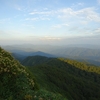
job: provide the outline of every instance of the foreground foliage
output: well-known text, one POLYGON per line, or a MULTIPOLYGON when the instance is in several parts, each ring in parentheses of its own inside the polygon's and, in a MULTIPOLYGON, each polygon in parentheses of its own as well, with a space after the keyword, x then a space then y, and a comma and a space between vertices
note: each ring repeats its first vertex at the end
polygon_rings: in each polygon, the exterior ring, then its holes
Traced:
POLYGON ((47 90, 42 89, 34 93, 34 100, 69 100, 65 98, 60 94, 55 93, 47 91, 47 90))
POLYGON ((0 48, 0 99, 17 100, 19 99, 20 100, 24 99, 26 96, 26 95, 30 95, 32 98, 32 93, 33 95, 34 91, 37 87, 37 85, 35 83, 34 77, 32 76, 31 75, 26 68, 21 65, 20 64, 20 63, 13 58, 9 53, 0 48))

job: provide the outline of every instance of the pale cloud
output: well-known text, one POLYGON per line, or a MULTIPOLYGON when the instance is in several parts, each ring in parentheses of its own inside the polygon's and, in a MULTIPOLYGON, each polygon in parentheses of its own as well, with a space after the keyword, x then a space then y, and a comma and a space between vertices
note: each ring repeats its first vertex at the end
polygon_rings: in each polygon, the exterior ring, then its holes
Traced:
POLYGON ((5 23, 10 22, 11 19, 10 18, 6 18, 4 19, 0 19, 0 23, 2 24, 5 23))
POLYGON ((73 3, 71 7, 72 8, 77 8, 85 6, 84 5, 84 3, 83 2, 79 2, 77 3, 73 3))
POLYGON ((85 4, 83 3, 78 3, 79 6, 83 6, 85 4))
POLYGON ((40 20, 50 20, 50 18, 40 17, 40 20))
POLYGON ((61 38, 59 37, 55 37, 46 36, 39 38, 42 40, 61 40, 61 38))
MULTIPOLYGON (((48 16, 49 20, 51 18, 49 17, 53 17, 51 16, 62 19, 65 20, 63 19, 67 20, 72 19, 76 20, 77 17, 78 20, 82 20, 87 21, 85 20, 91 21, 100 22, 100 14, 96 12, 98 11, 95 10, 98 10, 92 7, 86 7, 88 8, 84 8, 77 10, 75 10, 71 8, 65 8, 57 10, 53 10, 49 11, 48 10, 40 11, 34 11, 29 13, 29 15, 32 15, 30 16, 35 15, 41 15, 45 17, 46 16, 48 16)), ((79 5, 82 5, 82 3, 79 3, 79 5)))
POLYGON ((0 30, 0 35, 5 34, 6 34, 4 31, 0 30))
POLYGON ((94 34, 100 34, 100 28, 98 28, 94 30, 94 34))
POLYGON ((81 19, 80 24, 87 25, 88 23, 88 21, 86 20, 82 20, 81 19))
POLYGON ((44 10, 48 10, 48 8, 44 8, 44 10))
POLYGON ((75 15, 75 13, 72 8, 63 8, 65 9, 61 9, 57 11, 59 14, 59 16, 57 17, 61 18, 59 17, 63 18, 67 18, 71 16, 69 15, 75 15))
POLYGON ((70 35, 71 36, 90 36, 94 34, 94 33, 93 29, 90 28, 86 26, 87 27, 82 26, 84 27, 74 26, 72 27, 70 27, 68 31, 70 35), (74 34, 75 34, 76 35, 74 35, 74 34))
POLYGON ((35 17, 37 18, 27 18, 24 20, 29 20, 36 21, 40 18, 35 17))
POLYGON ((46 17, 37 17, 33 18, 26 18, 25 20, 37 21, 38 20, 50 20, 50 18, 46 17))
POLYGON ((34 25, 26 24, 22 24, 22 26, 29 27, 34 29, 35 28, 34 25))
POLYGON ((78 29, 80 28, 77 26, 72 26, 74 27, 70 27, 69 31, 79 30, 78 29))
POLYGON ((21 11, 22 11, 22 7, 17 4, 15 4, 13 5, 16 10, 21 11))
POLYGON ((100 4, 100 0, 97 0, 98 4, 100 4))
MULTIPOLYGON (((89 36, 93 36, 100 35, 100 27, 98 28, 92 29, 88 27, 73 27, 69 29, 69 33, 72 33, 73 37, 74 35, 73 34, 74 32, 78 34, 75 36, 79 35, 77 36, 87 36, 85 37, 89 36)), ((70 34, 70 36, 71 36, 71 35, 70 34)))
POLYGON ((71 8, 60 9, 59 11, 61 14, 60 13, 58 17, 64 19, 62 18, 66 19, 71 18, 76 19, 76 18, 90 21, 100 22, 100 14, 96 12, 96 9, 92 7, 88 8, 84 8, 79 10, 74 10, 71 8))
MULTIPOLYGON (((30 11, 30 8, 27 6, 22 5, 17 3, 17 2, 12 1, 12 2, 11 6, 15 9, 19 11, 26 12, 30 11)), ((16 1, 17 1, 18 0, 16 0, 16 1)))
POLYGON ((36 14, 39 15, 43 15, 47 16, 53 13, 52 11, 34 11, 28 14, 32 15, 36 14))
POLYGON ((61 28, 61 25, 59 23, 58 25, 54 25, 53 24, 52 29, 56 29, 61 28))
POLYGON ((52 29, 58 29, 64 27, 68 27, 70 25, 66 24, 56 24, 58 25, 54 25, 53 24, 52 29))
POLYGON ((52 40, 52 42, 57 41, 61 41, 63 39, 61 37, 57 37, 49 36, 35 36, 31 35, 33 36, 29 36, 25 38, 29 41, 33 41, 37 42, 35 41, 42 43, 44 42, 45 43, 51 42, 52 40))
POLYGON ((17 10, 21 11, 21 8, 20 7, 16 7, 17 10))
POLYGON ((68 24, 62 24, 62 26, 66 26, 66 27, 70 25, 68 24))

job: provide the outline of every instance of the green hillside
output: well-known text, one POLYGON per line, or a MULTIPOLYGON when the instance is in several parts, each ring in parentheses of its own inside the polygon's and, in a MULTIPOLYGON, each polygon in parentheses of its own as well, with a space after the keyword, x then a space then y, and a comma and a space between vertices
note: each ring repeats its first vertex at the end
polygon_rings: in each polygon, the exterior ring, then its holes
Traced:
POLYGON ((44 63, 48 61, 48 58, 43 56, 28 56, 30 57, 28 57, 21 62, 23 65, 28 66, 32 66, 44 63), (42 57, 42 59, 40 58, 42 57))
POLYGON ((72 65, 72 66, 76 66, 75 67, 88 72, 92 72, 95 73, 100 74, 100 68, 96 66, 93 66, 93 65, 86 62, 82 63, 84 62, 79 62, 75 60, 71 60, 62 58, 59 58, 59 60, 63 61, 72 65))
POLYGON ((40 88, 41 89, 39 89, 37 84, 33 75, 28 69, 23 66, 16 60, 10 55, 11 54, 7 52, 0 47, 0 100, 68 100, 64 98, 59 94, 56 94, 40 88))
POLYGON ((26 64, 31 72, 34 73, 34 77, 35 76, 37 81, 39 85, 42 89, 45 89, 52 92, 59 93, 66 97, 70 100, 100 100, 100 67, 88 66, 84 63, 80 63, 76 61, 72 60, 65 59, 61 58, 57 59, 58 58, 49 58, 38 56, 39 57, 34 56, 36 57, 30 57, 26 58, 27 60, 28 61, 24 60, 26 62, 23 62, 25 66, 25 64, 26 64), (37 63, 40 62, 43 61, 43 63, 37 63))

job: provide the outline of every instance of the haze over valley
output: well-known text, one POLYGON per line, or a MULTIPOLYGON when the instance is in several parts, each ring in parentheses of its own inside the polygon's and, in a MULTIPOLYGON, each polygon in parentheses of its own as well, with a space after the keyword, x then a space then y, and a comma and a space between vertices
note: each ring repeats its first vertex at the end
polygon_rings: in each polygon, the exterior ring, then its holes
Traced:
POLYGON ((53 57, 57 58, 58 57, 62 57, 66 58, 73 59, 84 62, 89 62, 87 63, 93 64, 99 66, 100 66, 100 50, 99 45, 81 45, 83 44, 79 45, 80 44, 74 45, 67 45, 63 46, 49 45, 36 45, 28 44, 24 44, 22 45, 15 45, 1 46, 4 48, 8 51, 12 53, 13 55, 14 56, 18 58, 19 59, 23 59, 28 56, 33 56, 37 55, 49 57, 53 57))

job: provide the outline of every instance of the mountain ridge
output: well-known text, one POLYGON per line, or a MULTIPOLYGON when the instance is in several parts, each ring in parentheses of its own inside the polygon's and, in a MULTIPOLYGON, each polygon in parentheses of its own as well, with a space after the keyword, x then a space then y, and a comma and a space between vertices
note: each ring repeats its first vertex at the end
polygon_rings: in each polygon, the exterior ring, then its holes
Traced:
POLYGON ((62 57, 67 58, 74 59, 78 60, 76 59, 87 60, 89 62, 98 66, 100 66, 100 49, 93 48, 95 49, 87 48, 85 46, 85 48, 80 45, 80 46, 79 48, 76 44, 76 47, 66 46, 58 46, 44 45, 45 46, 39 45, 40 46, 36 45, 29 45, 29 46, 27 45, 23 47, 23 45, 19 46, 12 46, 8 47, 10 46, 6 47, 6 45, 4 48, 12 53, 15 53, 20 54, 24 56, 24 55, 29 56, 36 55, 40 55, 50 57, 62 57), (41 53, 41 54, 38 52, 39 50, 41 53))
POLYGON ((27 66, 32 73, 34 73, 35 76, 40 87, 45 88, 47 90, 54 92, 58 92, 66 97, 66 95, 69 100, 90 100, 94 99, 98 100, 100 99, 99 95, 100 91, 100 68, 98 67, 93 66, 89 66, 81 62, 75 61, 76 60, 71 60, 63 58, 51 58, 39 56, 38 57, 36 56, 32 57, 32 56, 30 57, 26 60, 30 62, 28 64, 26 61, 22 63, 27 66), (42 61, 41 62, 41 63, 38 62, 42 61), (27 65, 25 64, 26 62, 27 64, 27 65), (34 61, 34 65, 33 63, 34 61), (53 91, 52 89, 53 87, 53 91), (96 92, 97 91, 99 92, 96 92))

